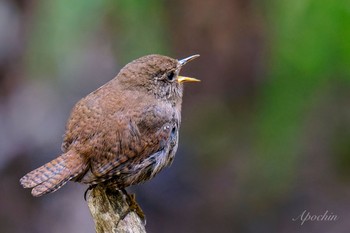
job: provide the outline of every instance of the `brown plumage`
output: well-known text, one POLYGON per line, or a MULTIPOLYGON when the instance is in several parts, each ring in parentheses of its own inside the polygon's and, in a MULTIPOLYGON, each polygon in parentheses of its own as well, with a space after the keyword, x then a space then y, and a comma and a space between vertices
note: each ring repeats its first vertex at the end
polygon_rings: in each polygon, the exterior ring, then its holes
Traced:
POLYGON ((156 55, 149 55, 135 60, 124 67, 115 78, 79 101, 74 107, 68 120, 62 146, 63 154, 57 158, 22 177, 20 181, 24 188, 32 188, 32 195, 37 196, 56 191, 69 180, 90 184, 104 183, 113 185, 121 189, 134 184, 140 183, 153 177, 164 167, 172 163, 178 144, 178 132, 181 120, 181 106, 183 91, 183 82, 199 80, 178 75, 182 66, 199 55, 195 55, 179 61, 166 56, 156 55))

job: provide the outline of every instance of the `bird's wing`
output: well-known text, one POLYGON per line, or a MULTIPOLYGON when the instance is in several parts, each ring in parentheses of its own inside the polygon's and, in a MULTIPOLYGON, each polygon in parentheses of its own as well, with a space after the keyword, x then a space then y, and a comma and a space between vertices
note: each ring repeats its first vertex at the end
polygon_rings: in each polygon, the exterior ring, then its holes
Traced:
POLYGON ((109 130, 102 130, 89 140, 89 144, 95 145, 95 148, 89 148, 94 152, 91 153, 90 162, 92 177, 86 177, 84 182, 90 179, 99 182, 108 179, 118 173, 119 169, 123 163, 123 169, 129 169, 128 166, 136 162, 136 164, 166 147, 172 133, 172 131, 176 124, 173 117, 167 109, 160 109, 157 107, 151 106, 140 114, 139 111, 129 111, 129 114, 117 113, 114 118, 106 121, 108 125, 102 127, 109 130))
POLYGON ((115 138, 109 138, 106 140, 113 140, 114 146, 109 148, 101 148, 102 153, 97 156, 93 156, 90 161, 92 173, 97 177, 112 176, 118 171, 118 167, 123 164, 129 165, 132 161, 137 162, 142 160, 161 150, 166 146, 171 134, 171 124, 167 123, 160 125, 154 129, 150 129, 142 133, 143 130, 139 130, 138 126, 130 121, 127 127, 122 130, 118 130, 115 135, 115 138))

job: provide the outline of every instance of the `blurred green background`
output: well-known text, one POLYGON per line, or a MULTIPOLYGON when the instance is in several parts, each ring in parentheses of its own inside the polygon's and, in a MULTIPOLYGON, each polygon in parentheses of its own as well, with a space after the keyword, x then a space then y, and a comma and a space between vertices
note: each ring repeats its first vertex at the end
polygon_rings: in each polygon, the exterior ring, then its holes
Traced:
POLYGON ((59 0, 0 0, 0 172, 1 178, 0 207, 0 232, 94 232, 94 226, 83 196, 86 186, 70 183, 57 192, 40 198, 31 197, 30 192, 19 187, 19 178, 27 172, 52 159, 59 154, 66 121, 75 102, 115 76, 123 65, 143 55, 155 53, 181 58, 199 53, 202 57, 186 67, 181 73, 203 80, 198 84, 186 85, 182 115, 183 119, 178 153, 172 166, 148 183, 131 188, 147 216, 147 231, 152 232, 234 232, 250 233, 271 232, 347 232, 350 227, 350 67, 350 0, 329 1, 309 0, 279 1, 230 0, 214 1, 187 0, 171 1, 101 0, 59 0), (338 221, 301 223, 293 220, 305 210, 318 216, 328 211, 338 216, 338 221))

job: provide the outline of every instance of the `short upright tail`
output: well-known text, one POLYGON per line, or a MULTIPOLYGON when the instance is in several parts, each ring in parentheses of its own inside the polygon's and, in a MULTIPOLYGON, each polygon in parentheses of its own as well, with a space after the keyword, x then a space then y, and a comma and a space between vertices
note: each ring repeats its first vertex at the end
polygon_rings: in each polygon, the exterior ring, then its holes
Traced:
POLYGON ((85 164, 80 155, 77 154, 71 151, 66 152, 68 153, 63 154, 57 158, 34 170, 23 176, 20 180, 21 185, 25 188, 33 188, 31 192, 33 196, 39 196, 56 191, 61 187, 68 181, 77 176, 85 170, 85 164))

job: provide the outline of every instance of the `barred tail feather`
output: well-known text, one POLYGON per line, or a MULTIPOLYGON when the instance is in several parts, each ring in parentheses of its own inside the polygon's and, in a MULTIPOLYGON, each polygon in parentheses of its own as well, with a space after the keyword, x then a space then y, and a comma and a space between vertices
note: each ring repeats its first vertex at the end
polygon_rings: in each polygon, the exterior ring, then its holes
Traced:
POLYGON ((73 152, 69 151, 67 153, 63 154, 57 158, 34 170, 30 172, 20 179, 21 185, 25 188, 32 188, 32 196, 39 196, 56 191, 61 187, 68 181, 77 176, 85 170, 85 164, 81 157, 77 154, 73 152))

